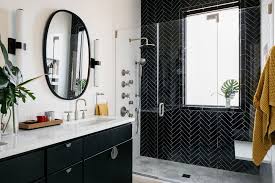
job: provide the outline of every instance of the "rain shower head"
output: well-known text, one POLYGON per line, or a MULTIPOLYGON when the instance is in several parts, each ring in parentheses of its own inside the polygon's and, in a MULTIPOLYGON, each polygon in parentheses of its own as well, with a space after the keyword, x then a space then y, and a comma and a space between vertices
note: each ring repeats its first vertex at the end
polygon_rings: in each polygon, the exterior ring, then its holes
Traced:
POLYGON ((140 49, 147 48, 152 48, 156 46, 153 44, 144 44, 146 45, 142 45, 141 44, 140 49))
POLYGON ((140 49, 145 48, 151 48, 155 47, 155 44, 150 44, 148 38, 142 37, 144 38, 140 38, 132 39, 130 37, 129 41, 130 43, 134 41, 140 41, 145 40, 146 41, 144 45, 143 43, 140 47, 140 49))

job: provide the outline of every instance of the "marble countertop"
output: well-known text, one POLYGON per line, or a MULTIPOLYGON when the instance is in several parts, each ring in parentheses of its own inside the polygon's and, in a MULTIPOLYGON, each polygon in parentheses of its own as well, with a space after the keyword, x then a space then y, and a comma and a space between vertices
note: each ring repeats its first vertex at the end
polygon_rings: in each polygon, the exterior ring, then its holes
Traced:
POLYGON ((55 144, 80 137, 108 129, 122 125, 134 122, 134 118, 127 118, 105 117, 96 117, 87 119, 75 121, 65 122, 62 125, 45 128, 38 129, 29 131, 24 131, 20 130, 16 135, 3 136, 0 141, 8 144, 0 147, 0 159, 1 159, 26 152, 55 144))

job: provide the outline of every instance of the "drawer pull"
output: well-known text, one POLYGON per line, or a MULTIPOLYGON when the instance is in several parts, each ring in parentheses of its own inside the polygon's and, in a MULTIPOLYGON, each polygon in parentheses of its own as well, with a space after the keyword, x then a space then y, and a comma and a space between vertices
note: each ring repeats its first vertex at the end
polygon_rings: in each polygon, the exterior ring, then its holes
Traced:
POLYGON ((71 173, 72 169, 73 168, 70 168, 66 170, 67 175, 68 174, 71 173))
POLYGON ((69 148, 73 145, 71 143, 67 143, 66 146, 68 148, 69 148))
POLYGON ((118 148, 117 147, 113 147, 111 153, 111 157, 114 161, 117 157, 118 155, 118 148))

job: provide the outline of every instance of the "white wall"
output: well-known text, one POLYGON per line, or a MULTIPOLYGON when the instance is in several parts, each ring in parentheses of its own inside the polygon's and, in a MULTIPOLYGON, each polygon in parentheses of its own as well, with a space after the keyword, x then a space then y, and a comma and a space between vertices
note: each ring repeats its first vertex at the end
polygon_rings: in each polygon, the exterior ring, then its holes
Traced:
MULTIPOLYGON (((116 97, 116 115, 120 116, 120 110, 124 105, 136 118, 135 111, 137 102, 135 97, 137 80, 136 75, 136 67, 135 62, 140 59, 140 50, 139 48, 140 42, 136 42, 131 44, 129 42, 129 38, 137 38, 141 37, 140 32, 141 5, 140 0, 125 0, 115 0, 114 6, 116 11, 113 12, 114 21, 113 22, 113 29, 118 30, 118 36, 114 43, 114 51, 113 51, 116 64, 116 91, 115 89, 116 97), (130 93, 131 97, 130 101, 133 100, 135 105, 129 105, 129 100, 130 99, 122 100, 121 97, 121 92, 130 93), (134 80, 134 84, 130 87, 122 88, 121 86, 121 82, 124 81, 128 82, 130 80, 134 80), (124 77, 121 74, 122 69, 130 70, 131 74, 124 77), (138 11, 133 12, 132 9, 136 9, 138 11), (122 10, 121 12, 121 7, 126 7, 122 10), (127 14, 127 16, 124 15, 127 14)), ((139 133, 136 133, 137 129, 136 123, 134 123, 133 128, 133 158, 134 158, 140 155, 140 125, 139 128, 139 133)))
MULTIPOLYGON (((88 113, 94 113, 95 94, 98 90, 104 92, 108 99, 108 102, 110 106, 110 112, 113 116, 115 113, 115 76, 114 47, 114 38, 113 30, 114 28, 131 26, 131 24, 140 24, 140 0, 83 0, 79 1, 71 0, 29 0, 25 1, 19 0, 0 0, 1 8, 7 10, 10 14, 14 14, 15 10, 19 8, 23 8, 25 17, 23 32, 25 36, 27 45, 27 50, 25 53, 23 63, 20 63, 25 79, 27 79, 38 75, 43 74, 42 44, 44 28, 49 15, 56 10, 61 9, 66 9, 72 11, 81 17, 88 29, 90 35, 91 41, 97 38, 101 40, 100 53, 102 62, 102 66, 100 70, 101 83, 99 88, 94 88, 92 85, 93 78, 90 78, 90 82, 87 90, 83 97, 88 101, 88 113)), ((57 112, 59 116, 63 116, 63 112, 66 110, 74 110, 74 101, 66 101, 56 98, 50 91, 44 78, 43 78, 32 83, 28 87, 34 92, 37 97, 37 101, 31 101, 25 104, 20 104, 19 111, 19 120, 31 119, 43 112, 49 110, 53 110, 57 112)), ((14 32, 9 32, 10 36, 14 36, 14 32)))

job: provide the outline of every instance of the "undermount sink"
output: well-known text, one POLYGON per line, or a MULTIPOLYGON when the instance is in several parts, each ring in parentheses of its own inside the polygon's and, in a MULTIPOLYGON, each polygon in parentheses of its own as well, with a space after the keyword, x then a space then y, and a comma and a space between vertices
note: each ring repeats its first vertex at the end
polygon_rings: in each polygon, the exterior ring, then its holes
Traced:
POLYGON ((99 118, 97 119, 93 119, 86 121, 79 122, 79 126, 88 126, 93 125, 99 123, 104 123, 109 122, 114 120, 115 119, 105 118, 99 118))

